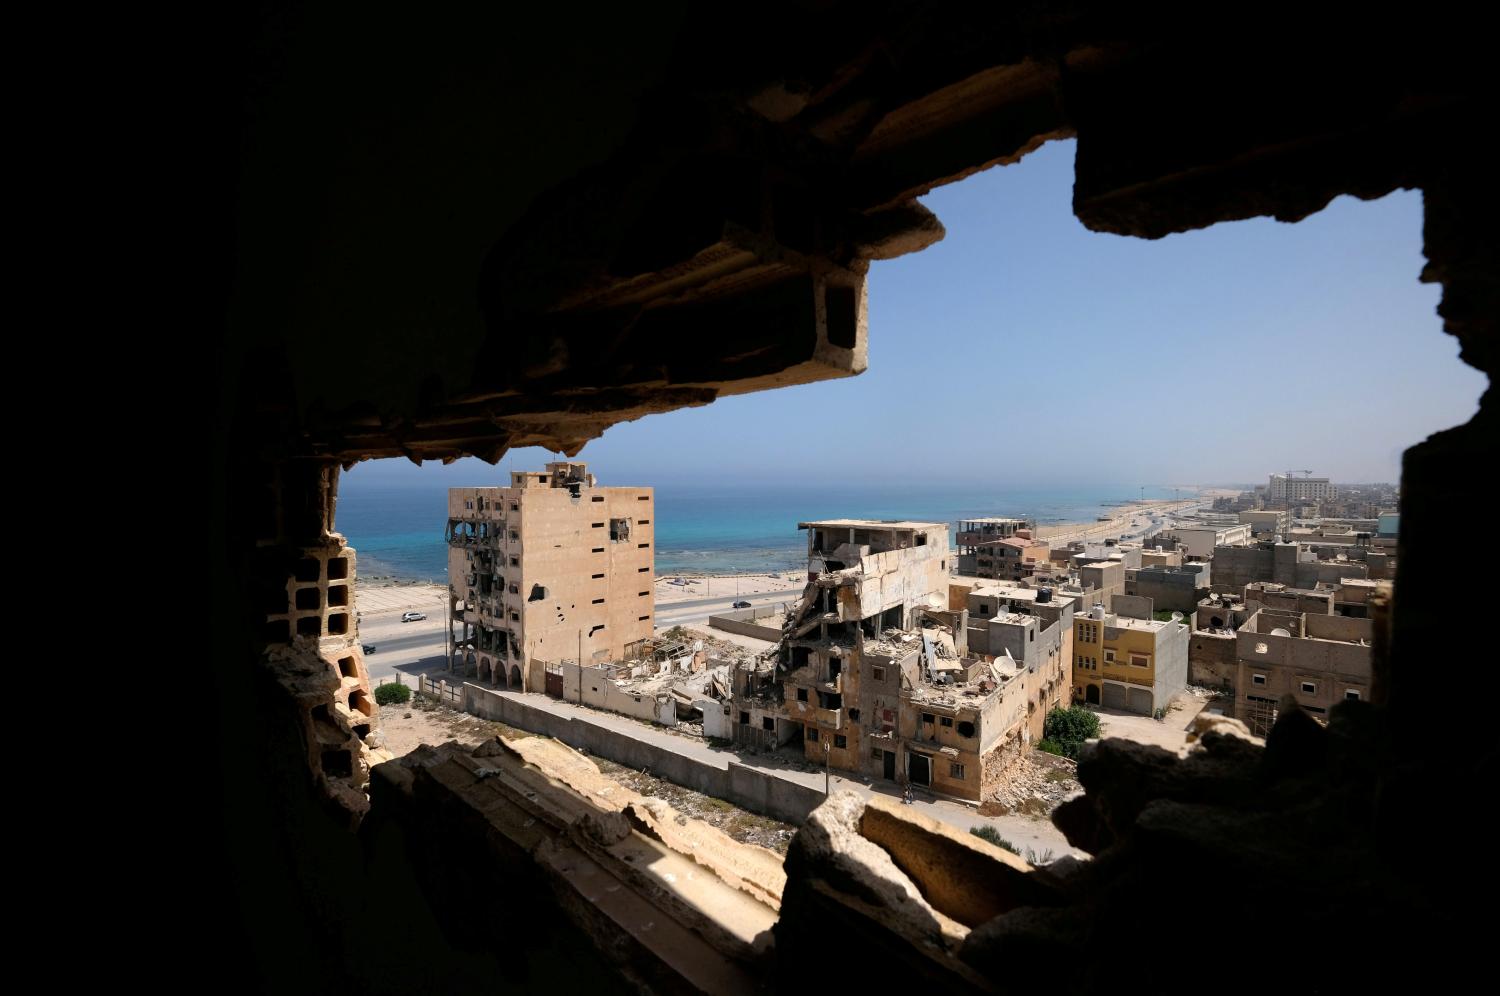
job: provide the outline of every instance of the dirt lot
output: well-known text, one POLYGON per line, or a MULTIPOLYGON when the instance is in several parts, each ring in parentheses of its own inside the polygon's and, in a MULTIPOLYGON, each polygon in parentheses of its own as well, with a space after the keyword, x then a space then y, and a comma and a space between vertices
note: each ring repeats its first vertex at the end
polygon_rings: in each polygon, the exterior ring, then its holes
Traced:
POLYGON ((1186 727, 1203 710, 1213 696, 1205 690, 1190 689, 1174 696, 1169 705, 1167 714, 1162 720, 1091 706, 1099 714, 1101 739, 1115 737, 1160 746, 1169 750, 1180 751, 1186 747, 1186 727))
MULTIPOLYGON (((742 842, 755 844, 785 855, 796 827, 751 813, 723 800, 692 791, 601 758, 587 755, 610 779, 643 795, 662 798, 686 817, 700 819, 742 842)), ((381 708, 380 721, 386 747, 399 757, 424 744, 435 746, 453 740, 473 747, 499 734, 508 738, 537 736, 501 723, 483 720, 436 703, 422 696, 415 696, 406 706, 386 706, 381 708)))

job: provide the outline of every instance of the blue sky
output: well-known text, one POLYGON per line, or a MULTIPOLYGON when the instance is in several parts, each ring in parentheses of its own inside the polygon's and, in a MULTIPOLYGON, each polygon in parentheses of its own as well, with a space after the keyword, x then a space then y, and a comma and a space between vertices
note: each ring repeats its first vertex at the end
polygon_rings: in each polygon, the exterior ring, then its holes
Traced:
MULTIPOLYGON (((922 200, 947 226, 947 238, 921 253, 873 264, 869 278, 869 369, 858 377, 738 397, 616 426, 581 452, 606 484, 797 481, 811 485, 921 480, 1031 488, 1108 484, 1147 486, 1262 481, 1273 470, 1308 469, 1341 482, 1396 481, 1401 450, 1434 431, 1466 421, 1476 409, 1485 378, 1457 360, 1457 341, 1441 332, 1438 287, 1420 284, 1422 208, 1418 191, 1399 191, 1373 203, 1343 197, 1295 226, 1258 218, 1149 241, 1088 232, 1070 212, 1074 142, 1052 142, 1014 166, 993 169, 936 191, 922 200)), ((470 459, 444 468, 383 460, 354 469, 350 480, 370 483, 440 476, 451 485, 501 483, 496 469, 470 459)), ((526 448, 509 454, 498 471, 539 465, 553 456, 526 448)))

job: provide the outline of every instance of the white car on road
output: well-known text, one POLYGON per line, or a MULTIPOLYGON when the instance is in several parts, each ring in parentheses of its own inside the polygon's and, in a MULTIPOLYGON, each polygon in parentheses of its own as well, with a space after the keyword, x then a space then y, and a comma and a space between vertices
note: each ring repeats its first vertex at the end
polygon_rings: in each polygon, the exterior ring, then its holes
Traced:
POLYGON ((414 621, 424 620, 427 618, 425 613, 418 611, 407 611, 402 614, 401 619, 403 623, 414 621))

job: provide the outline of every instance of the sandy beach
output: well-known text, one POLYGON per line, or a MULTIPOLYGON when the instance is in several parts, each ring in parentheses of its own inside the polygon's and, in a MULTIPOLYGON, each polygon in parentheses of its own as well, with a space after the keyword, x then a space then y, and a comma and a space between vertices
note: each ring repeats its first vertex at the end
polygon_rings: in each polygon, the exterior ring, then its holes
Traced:
POLYGON ((655 602, 660 605, 700 598, 723 597, 781 591, 802 591, 806 583, 805 572, 776 574, 768 573, 733 575, 706 575, 676 574, 659 576, 655 583, 655 602), (685 583, 680 585, 672 582, 679 578, 685 583))
POLYGON ((1132 530, 1132 521, 1153 512, 1160 514, 1192 507, 1198 504, 1201 499, 1183 499, 1136 502, 1110 508, 1111 518, 1105 522, 1081 523, 1063 523, 1037 527, 1038 538, 1055 545, 1062 545, 1076 539, 1100 539, 1121 534, 1132 530))

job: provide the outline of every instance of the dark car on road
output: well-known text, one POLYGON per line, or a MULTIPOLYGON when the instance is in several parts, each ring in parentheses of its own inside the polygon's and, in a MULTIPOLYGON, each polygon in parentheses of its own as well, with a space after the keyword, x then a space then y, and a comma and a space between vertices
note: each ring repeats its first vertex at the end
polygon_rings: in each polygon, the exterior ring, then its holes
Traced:
POLYGON ((745 608, 750 608, 752 604, 748 601, 740 600, 733 603, 732 607, 736 609, 745 608))
POLYGON ((375 653, 377 649, 375 645, 366 644, 361 646, 364 654, 371 654, 375 653))

